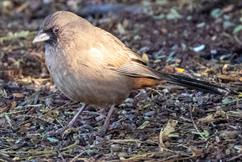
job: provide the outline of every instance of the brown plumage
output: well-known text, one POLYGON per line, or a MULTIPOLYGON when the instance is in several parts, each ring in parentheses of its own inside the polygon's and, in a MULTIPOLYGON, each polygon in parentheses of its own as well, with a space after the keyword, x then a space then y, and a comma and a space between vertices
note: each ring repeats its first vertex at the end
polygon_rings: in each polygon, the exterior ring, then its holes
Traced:
POLYGON ((45 41, 45 56, 47 66, 56 86, 68 97, 73 100, 79 101, 88 104, 92 104, 100 106, 107 105, 116 105, 121 103, 129 94, 132 90, 147 87, 153 87, 160 83, 160 80, 166 80, 173 83, 214 93, 222 94, 228 92, 226 89, 209 83, 177 75, 160 73, 149 68, 138 55, 125 46, 119 39, 104 30, 94 26, 86 20, 73 13, 65 11, 58 11, 46 18, 43 23, 38 34, 33 42, 45 41))

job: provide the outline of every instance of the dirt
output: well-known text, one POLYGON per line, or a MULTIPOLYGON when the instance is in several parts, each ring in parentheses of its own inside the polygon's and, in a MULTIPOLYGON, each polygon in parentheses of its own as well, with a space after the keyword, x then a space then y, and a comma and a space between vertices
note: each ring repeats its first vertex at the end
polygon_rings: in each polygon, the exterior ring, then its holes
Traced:
POLYGON ((164 84, 153 89, 149 88, 132 92, 129 98, 115 110, 109 129, 104 137, 96 134, 103 124, 109 108, 89 106, 79 118, 73 127, 58 135, 48 136, 48 132, 64 127, 71 119, 82 104, 73 102, 64 96, 53 84, 45 65, 42 44, 33 45, 32 40, 45 16, 57 10, 69 10, 75 12, 84 17, 96 25, 112 33, 122 40, 126 45, 138 53, 149 62, 149 66, 157 70, 181 74, 212 82, 236 91, 242 91, 242 64, 242 37, 241 2, 235 0, 231 1, 204 1, 171 0, 135 1, 119 0, 115 1, 101 0, 84 1, 80 0, 72 1, 16 1, 5 0, 0 2, 0 113, 0 161, 142 161, 219 161, 217 160, 228 161, 242 160, 242 108, 241 93, 222 96, 200 92, 168 84, 164 84))

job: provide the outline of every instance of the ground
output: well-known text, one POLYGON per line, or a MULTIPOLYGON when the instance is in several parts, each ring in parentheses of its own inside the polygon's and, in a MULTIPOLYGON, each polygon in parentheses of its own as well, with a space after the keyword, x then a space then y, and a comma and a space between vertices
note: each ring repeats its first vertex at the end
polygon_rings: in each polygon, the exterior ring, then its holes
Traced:
POLYGON ((217 160, 229 161, 242 160, 242 107, 241 94, 231 94, 223 96, 196 91, 169 84, 164 84, 152 89, 148 88, 143 90, 134 91, 127 100, 117 108, 112 118, 109 129, 104 138, 95 134, 103 124, 109 107, 88 107, 77 121, 72 129, 68 129, 61 135, 48 135, 49 132, 65 126, 71 119, 81 104, 70 101, 54 86, 44 63, 43 50, 43 44, 32 45, 32 40, 45 16, 57 10, 70 10, 79 14, 98 26, 112 33, 122 40, 126 45, 138 53, 156 70, 180 74, 203 79, 237 91, 241 90, 242 72, 241 62, 242 42, 242 16, 241 9, 242 3, 236 0, 226 1, 222 0, 208 1, 167 0, 137 1, 118 0, 116 1, 100 0, 84 1, 80 0, 60 1, 56 4, 54 0, 44 1, 10 1, 6 0, 0 2, 0 102, 0 161, 147 161, 177 161, 182 160, 189 161, 217 160))

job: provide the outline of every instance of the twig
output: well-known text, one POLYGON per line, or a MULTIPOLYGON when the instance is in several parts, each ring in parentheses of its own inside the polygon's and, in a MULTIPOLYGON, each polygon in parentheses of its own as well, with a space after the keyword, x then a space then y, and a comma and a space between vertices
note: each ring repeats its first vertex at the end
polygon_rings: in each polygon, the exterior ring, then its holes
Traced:
POLYGON ((0 154, 0 161, 2 160, 5 161, 12 162, 14 161, 10 159, 8 155, 1 153, 0 154))
POLYGON ((156 142, 152 141, 142 141, 134 139, 121 139, 123 140, 119 139, 121 140, 117 139, 115 140, 110 140, 110 142, 115 143, 121 143, 122 144, 134 142, 137 143, 143 143, 154 144, 158 145, 156 142))
POLYGON ((207 139, 198 128, 195 122, 194 121, 191 110, 191 108, 189 108, 189 111, 192 122, 194 127, 200 136, 205 140, 207 139))
POLYGON ((234 38, 239 45, 242 45, 242 41, 239 39, 237 35, 235 35, 234 38))
POLYGON ((13 124, 12 126, 11 120, 7 114, 5 113, 4 115, 10 127, 13 129, 13 124))
POLYGON ((72 144, 68 146, 61 149, 61 151, 65 151, 69 150, 73 148, 75 148, 75 146, 77 146, 79 142, 80 141, 76 140, 75 143, 72 144))
POLYGON ((227 160, 229 162, 229 161, 233 161, 241 157, 242 157, 242 154, 240 154, 238 155, 233 157, 227 160))
POLYGON ((85 152, 86 151, 83 151, 77 155, 72 159, 71 158, 70 162, 80 161, 78 160, 89 161, 85 158, 83 158, 79 159, 79 157, 83 155, 85 152))
POLYGON ((211 1, 201 9, 197 11, 199 12, 196 13, 201 14, 209 14, 211 11, 212 10, 215 8, 221 7, 219 8, 221 8, 225 6, 230 4, 234 4, 235 6, 239 5, 240 0, 229 0, 231 1, 225 0, 218 0, 216 1, 211 1))
POLYGON ((19 115, 15 118, 24 117, 24 118, 27 117, 35 119, 46 122, 47 123, 54 125, 57 125, 47 120, 40 117, 29 115, 19 115))
POLYGON ((0 114, 0 118, 4 117, 6 115, 11 115, 21 113, 23 114, 24 112, 28 111, 28 109, 24 109, 26 110, 14 111, 6 113, 0 114))
POLYGON ((12 155, 22 154, 20 155, 27 155, 36 156, 40 157, 38 156, 43 156, 47 154, 54 155, 58 154, 55 152, 57 151, 49 150, 37 150, 21 151, 20 150, 14 151, 6 151, 0 150, 3 155, 3 153, 7 155, 9 154, 12 155))

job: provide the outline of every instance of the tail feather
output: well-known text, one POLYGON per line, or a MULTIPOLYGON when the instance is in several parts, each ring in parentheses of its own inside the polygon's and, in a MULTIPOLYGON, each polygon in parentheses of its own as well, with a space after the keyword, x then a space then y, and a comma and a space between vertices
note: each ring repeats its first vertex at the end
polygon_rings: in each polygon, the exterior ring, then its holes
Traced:
POLYGON ((177 75, 164 73, 160 73, 161 79, 164 79, 171 83, 172 83, 183 86, 185 87, 199 90, 215 94, 223 95, 226 95, 232 93, 236 93, 231 90, 221 86, 204 81, 195 79, 181 75, 177 75))

